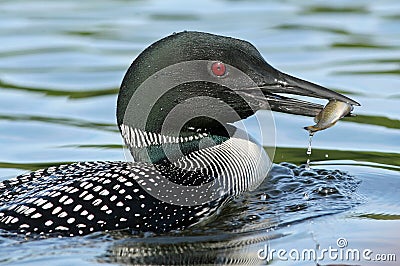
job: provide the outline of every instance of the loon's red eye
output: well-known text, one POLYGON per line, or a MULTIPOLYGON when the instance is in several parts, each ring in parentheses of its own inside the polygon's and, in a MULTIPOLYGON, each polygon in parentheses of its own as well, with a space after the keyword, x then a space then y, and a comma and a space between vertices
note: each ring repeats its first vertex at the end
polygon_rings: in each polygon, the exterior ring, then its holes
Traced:
POLYGON ((226 67, 224 63, 220 62, 214 62, 211 66, 211 70, 213 74, 220 77, 224 75, 226 72, 226 67))

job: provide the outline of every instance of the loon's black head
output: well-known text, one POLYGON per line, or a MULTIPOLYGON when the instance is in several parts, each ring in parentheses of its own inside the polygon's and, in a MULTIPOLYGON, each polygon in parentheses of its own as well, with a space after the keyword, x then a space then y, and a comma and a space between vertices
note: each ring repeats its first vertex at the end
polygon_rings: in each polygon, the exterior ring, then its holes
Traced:
POLYGON ((160 133, 164 125, 165 132, 179 131, 179 136, 186 134, 192 130, 209 132, 223 135, 226 130, 226 124, 237 121, 252 115, 258 110, 263 109, 307 116, 316 116, 324 106, 314 103, 290 98, 280 94, 293 94, 330 100, 334 99, 358 106, 357 102, 333 91, 307 81, 302 80, 280 72, 267 63, 255 47, 247 41, 200 32, 182 32, 171 35, 152 44, 137 57, 128 70, 122 83, 118 98, 117 111, 117 121, 120 128, 123 124, 149 132, 160 133))

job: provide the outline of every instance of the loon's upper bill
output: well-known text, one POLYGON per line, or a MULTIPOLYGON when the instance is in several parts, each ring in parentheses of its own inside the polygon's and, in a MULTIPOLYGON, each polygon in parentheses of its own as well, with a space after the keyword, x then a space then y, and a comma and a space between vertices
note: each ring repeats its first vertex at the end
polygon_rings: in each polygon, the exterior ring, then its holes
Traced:
POLYGON ((351 105, 360 105, 346 96, 312 83, 283 73, 270 66, 252 44, 242 40, 200 32, 182 32, 171 35, 152 44, 135 59, 124 77, 118 97, 117 108, 117 123, 126 144, 136 162, 83 162, 47 168, 0 182, 0 229, 29 235, 64 236, 82 235, 97 231, 106 231, 126 229, 141 232, 149 231, 159 233, 186 228, 200 222, 212 215, 232 197, 256 188, 265 178, 273 161, 260 145, 245 132, 230 124, 248 117, 261 109, 315 117, 322 109, 322 105, 286 96, 297 95, 345 102, 351 105))

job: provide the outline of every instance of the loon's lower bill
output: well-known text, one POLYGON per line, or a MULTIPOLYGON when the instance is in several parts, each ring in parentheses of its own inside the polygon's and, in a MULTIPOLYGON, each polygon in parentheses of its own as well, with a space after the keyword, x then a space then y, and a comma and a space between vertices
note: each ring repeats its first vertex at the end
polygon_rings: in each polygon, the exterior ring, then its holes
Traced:
POLYGON ((125 75, 118 95, 117 110, 117 121, 122 137, 135 162, 81 162, 50 167, 0 182, 0 229, 28 235, 65 236, 85 235, 97 231, 128 229, 139 232, 154 232, 159 233, 187 228, 217 213, 218 209, 233 197, 254 189, 264 180, 272 162, 260 144, 232 124, 250 116, 259 110, 270 110, 308 116, 314 116, 322 110, 322 105, 288 97, 287 94, 292 94, 339 101, 354 105, 358 103, 340 94, 315 84, 282 73, 268 64, 254 46, 242 40, 200 32, 182 32, 171 35, 152 44, 135 59, 125 75))

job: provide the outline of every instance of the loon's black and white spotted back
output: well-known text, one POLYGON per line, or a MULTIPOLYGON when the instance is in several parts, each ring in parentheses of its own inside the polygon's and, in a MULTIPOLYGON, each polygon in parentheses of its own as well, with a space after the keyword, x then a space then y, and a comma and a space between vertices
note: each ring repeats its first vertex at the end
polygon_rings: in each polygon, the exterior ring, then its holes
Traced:
POLYGON ((323 106, 281 96, 275 93, 283 92, 327 99, 335 99, 358 105, 353 100, 317 85, 282 73, 267 64, 255 47, 246 41, 199 32, 182 32, 167 37, 151 45, 135 59, 125 76, 118 95, 117 112, 117 123, 126 145, 135 161, 131 162, 82 162, 56 166, 26 174, 0 182, 0 229, 27 234, 72 236, 88 234, 97 231, 128 229, 141 232, 164 232, 183 229, 211 216, 232 197, 255 188, 264 180, 271 165, 271 160, 262 147, 244 132, 230 124, 253 115, 257 110, 267 109, 295 114, 313 116, 321 110, 323 106))
POLYGON ((86 234, 98 231, 113 230, 130 228, 140 232, 162 232, 180 229, 197 222, 209 212, 214 212, 219 205, 217 201, 202 205, 192 206, 186 206, 172 205, 156 199, 147 193, 139 183, 149 182, 149 187, 156 185, 161 179, 163 173, 152 166, 141 163, 115 162, 85 162, 55 167, 20 176, 15 182, 24 182, 18 185, 13 185, 14 180, 3 184, 2 207, 2 228, 27 234, 35 233, 73 236, 86 234))

